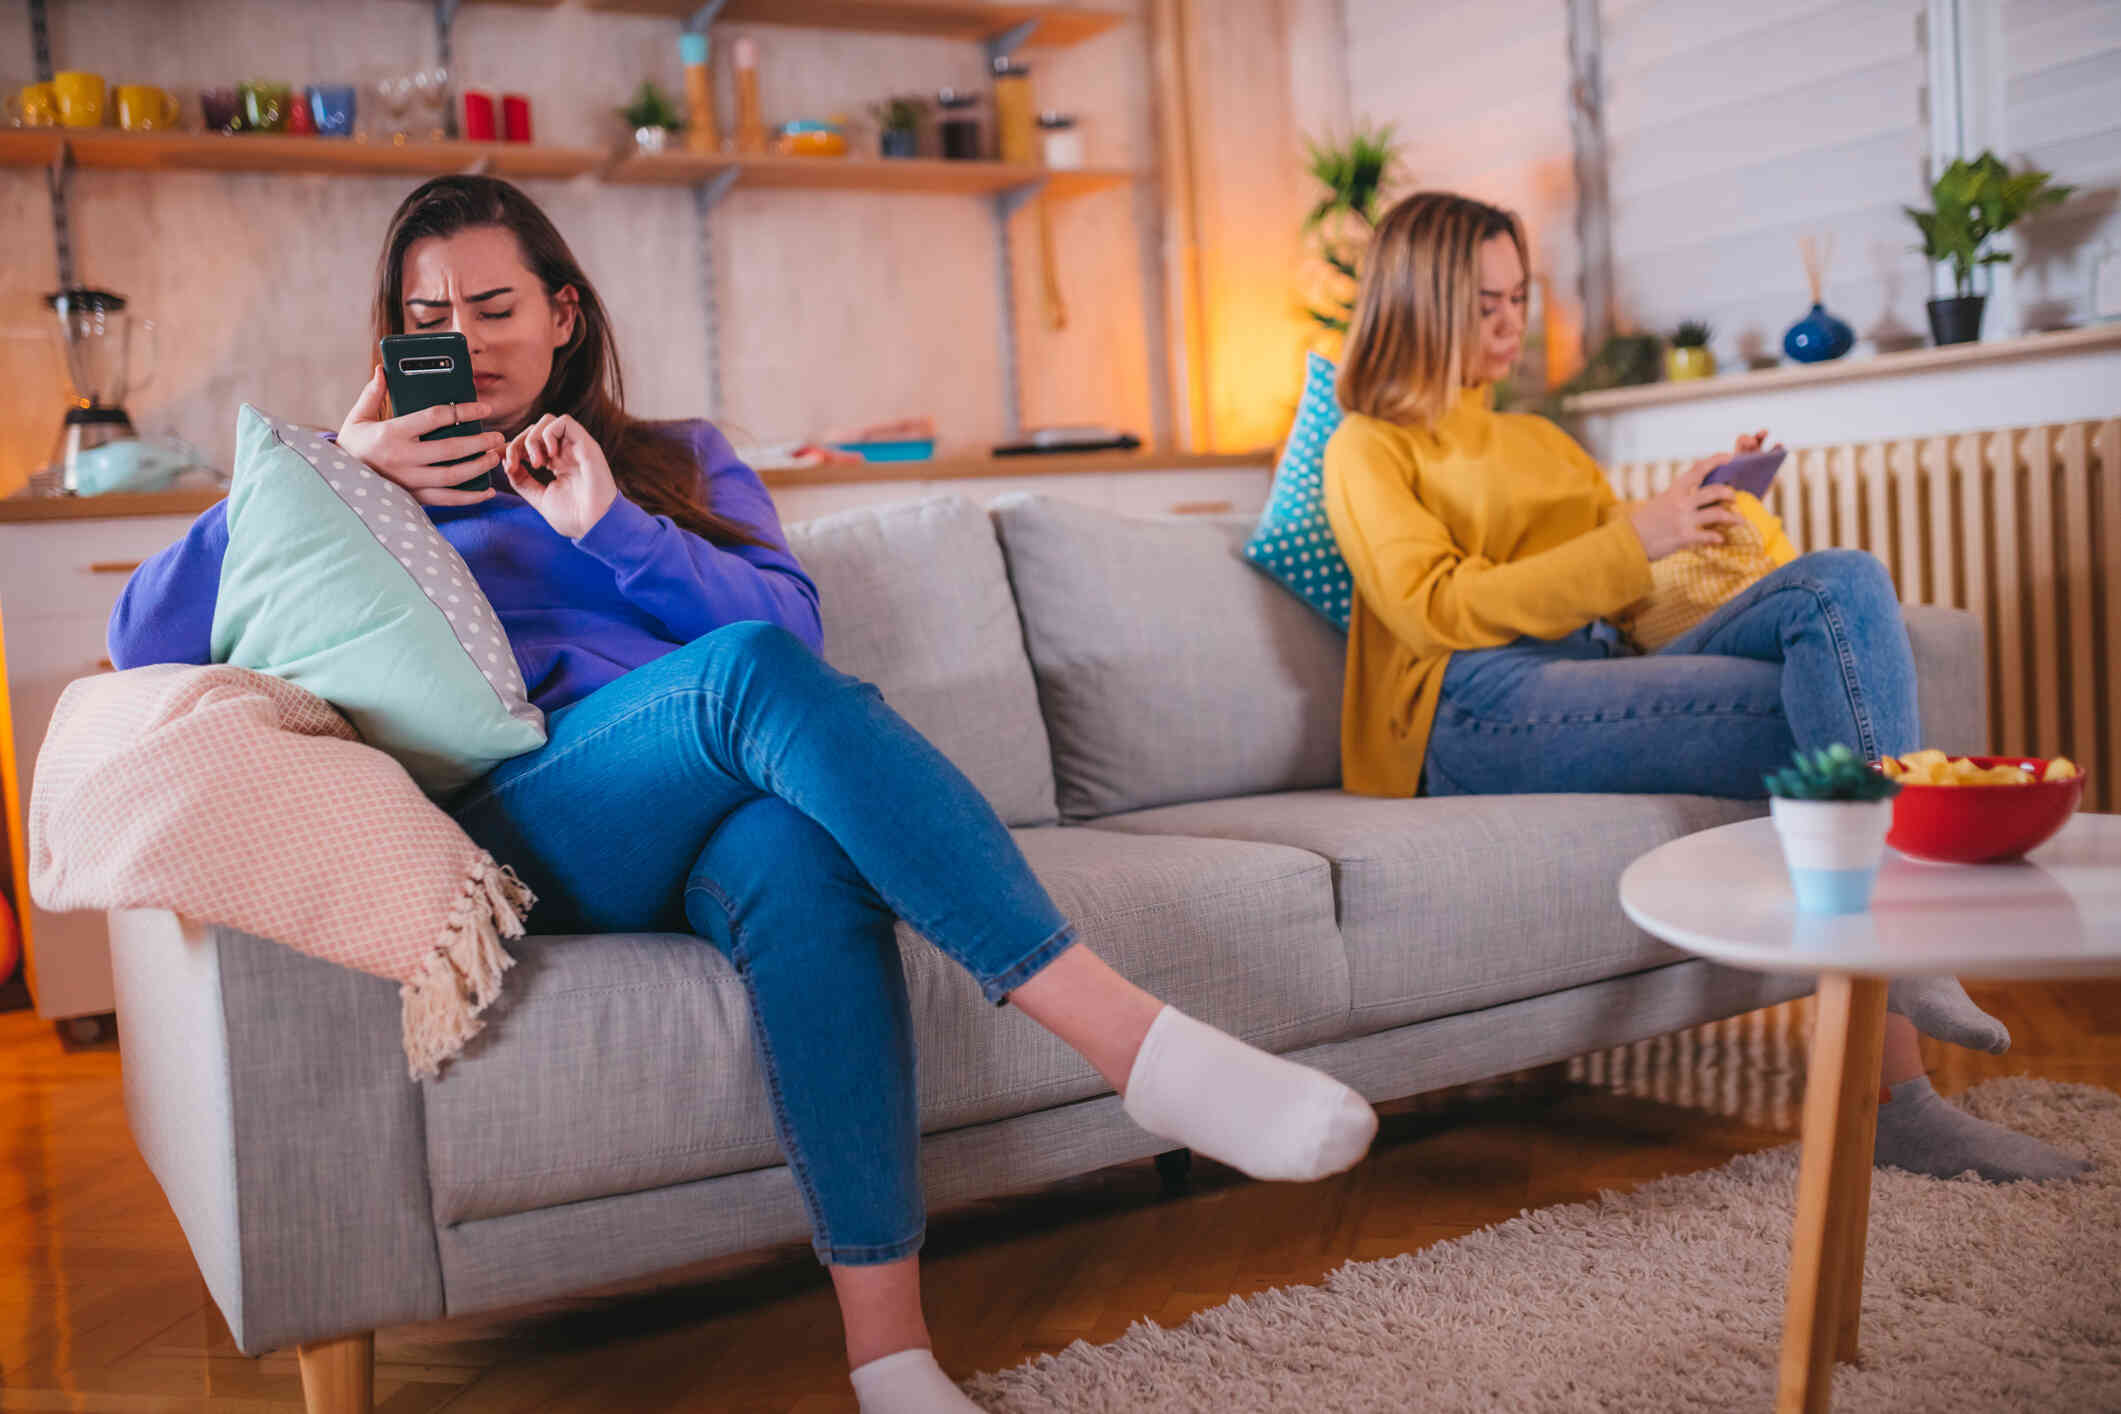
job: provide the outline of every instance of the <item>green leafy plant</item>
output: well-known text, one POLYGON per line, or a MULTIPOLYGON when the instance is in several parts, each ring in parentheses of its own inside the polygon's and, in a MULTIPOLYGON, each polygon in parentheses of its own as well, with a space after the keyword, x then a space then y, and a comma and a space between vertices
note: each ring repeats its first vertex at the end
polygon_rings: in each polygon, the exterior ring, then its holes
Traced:
POLYGON ((1889 798, 1899 793, 1900 786, 1860 758, 1846 745, 1837 743, 1829 747, 1808 752, 1800 749, 1793 756, 1791 766, 1767 774, 1763 779, 1769 794, 1783 799, 1850 802, 1866 802, 1889 798))
POLYGON ((631 101, 618 111, 629 129, 661 128, 676 132, 684 127, 683 116, 673 101, 650 80, 643 80, 631 101))
POLYGON ((1920 229, 1924 241, 1919 248, 1932 262, 1950 262, 1958 296, 1973 294, 1973 273, 1978 267, 2009 262, 2011 253, 1988 249, 1989 241, 2031 212, 2066 201, 2076 188, 2052 184, 2052 174, 2032 167, 2013 173, 1992 152, 1984 151, 1975 160, 1955 159, 1936 179, 1931 188, 1932 210, 1902 208, 1920 229))
POLYGON ((1682 321, 1670 336, 1670 344, 1676 348, 1695 348, 1706 347, 1712 339, 1712 330, 1707 324, 1697 321, 1682 321))
POLYGON ((1321 327, 1344 334, 1348 329, 1360 276, 1360 260, 1379 215, 1385 188, 1398 174, 1398 150, 1391 124, 1375 128, 1359 127, 1338 145, 1306 139, 1308 171, 1326 189, 1304 221, 1303 232, 1316 238, 1319 256, 1339 277, 1330 307, 1308 306, 1306 313, 1321 327))
POLYGON ((1660 376, 1662 339, 1652 333, 1618 333, 1611 335, 1574 376, 1551 390, 1519 390, 1512 379, 1499 380, 1494 391, 1497 410, 1533 412, 1559 422, 1566 416, 1565 400, 1577 394, 1655 383, 1660 376))
POLYGON ((917 130, 924 109, 921 100, 915 97, 900 95, 871 106, 870 112, 884 131, 909 132, 917 130))

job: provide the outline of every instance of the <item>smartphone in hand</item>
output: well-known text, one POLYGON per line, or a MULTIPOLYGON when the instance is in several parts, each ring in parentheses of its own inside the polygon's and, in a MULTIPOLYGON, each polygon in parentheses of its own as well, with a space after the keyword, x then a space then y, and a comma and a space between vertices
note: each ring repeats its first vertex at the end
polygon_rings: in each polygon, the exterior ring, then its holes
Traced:
MULTIPOLYGON (((394 334, 383 338, 380 347, 393 418, 441 404, 468 404, 478 401, 467 339, 459 332, 394 334)), ((424 441, 481 434, 486 430, 477 419, 440 427, 420 437, 424 441)), ((482 473, 451 488, 472 492, 493 489, 490 474, 482 473)), ((442 465, 477 459, 475 454, 442 465)))
POLYGON ((1733 456, 1704 478, 1703 485, 1729 484, 1758 498, 1764 498, 1787 454, 1783 447, 1733 456))

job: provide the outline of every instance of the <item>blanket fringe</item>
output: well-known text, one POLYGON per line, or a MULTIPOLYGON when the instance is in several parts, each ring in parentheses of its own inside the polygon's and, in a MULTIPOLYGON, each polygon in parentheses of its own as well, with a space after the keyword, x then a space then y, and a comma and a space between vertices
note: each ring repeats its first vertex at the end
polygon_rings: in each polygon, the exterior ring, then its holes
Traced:
POLYGON ((401 984, 403 1045, 412 1079, 432 1079, 483 1027, 479 1015, 500 993, 502 973, 515 964, 501 940, 524 935, 524 919, 536 897, 516 874, 482 851, 470 867, 451 906, 440 940, 413 977, 401 984))

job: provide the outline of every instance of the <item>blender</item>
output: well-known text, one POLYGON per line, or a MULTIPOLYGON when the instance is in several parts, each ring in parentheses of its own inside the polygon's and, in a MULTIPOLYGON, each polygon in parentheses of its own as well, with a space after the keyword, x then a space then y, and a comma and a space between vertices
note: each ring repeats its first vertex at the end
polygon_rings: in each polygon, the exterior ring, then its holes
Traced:
POLYGON ((137 442, 138 435, 122 404, 125 397, 145 384, 128 382, 131 322, 123 296, 98 289, 74 288, 47 295, 46 302, 58 317, 65 358, 74 394, 41 481, 46 494, 77 495, 100 490, 99 464, 137 449, 115 448, 113 444, 137 442))

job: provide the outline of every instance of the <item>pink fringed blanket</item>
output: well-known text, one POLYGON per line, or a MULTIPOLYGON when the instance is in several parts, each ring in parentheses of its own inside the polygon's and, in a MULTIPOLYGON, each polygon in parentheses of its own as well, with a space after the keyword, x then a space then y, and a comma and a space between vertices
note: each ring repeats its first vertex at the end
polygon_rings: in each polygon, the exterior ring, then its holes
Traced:
POLYGON ((431 1077, 480 1029, 479 1014, 497 995, 510 959, 500 939, 519 936, 533 895, 435 806, 392 758, 363 744, 329 703, 281 679, 235 667, 163 665, 82 679, 62 694, 38 761, 29 815, 30 878, 35 901, 47 909, 163 908, 280 942, 306 954, 401 983, 404 1049, 414 1078, 431 1077))

